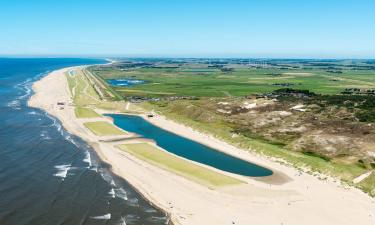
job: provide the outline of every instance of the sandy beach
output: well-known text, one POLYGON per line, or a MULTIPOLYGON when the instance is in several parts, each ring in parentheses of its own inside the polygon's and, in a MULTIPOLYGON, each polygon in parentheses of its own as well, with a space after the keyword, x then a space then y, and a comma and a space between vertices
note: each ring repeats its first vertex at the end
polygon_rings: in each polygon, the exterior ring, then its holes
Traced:
MULTIPOLYGON (((57 102, 72 103, 71 96, 64 73, 75 68, 65 68, 51 73, 33 85, 34 94, 29 101, 30 106, 42 109, 60 120, 67 131, 80 137, 92 146, 98 153, 102 160, 112 165, 113 172, 125 179, 150 201, 170 214, 174 224, 189 225, 228 225, 232 224, 249 225, 297 225, 352 224, 371 225, 375 224, 375 200, 357 189, 343 185, 332 179, 323 180, 271 160, 234 147, 212 137, 198 132, 160 116, 152 118, 143 117, 148 121, 167 130, 227 153, 271 169, 276 173, 269 178, 250 178, 226 173, 224 174, 243 180, 245 184, 216 189, 211 189, 149 164, 115 148, 115 144, 111 142, 103 142, 82 124, 92 119, 80 119, 76 118, 73 105, 69 104, 62 108, 58 106, 57 102)), ((107 118, 103 117, 101 120, 112 122, 107 118)))

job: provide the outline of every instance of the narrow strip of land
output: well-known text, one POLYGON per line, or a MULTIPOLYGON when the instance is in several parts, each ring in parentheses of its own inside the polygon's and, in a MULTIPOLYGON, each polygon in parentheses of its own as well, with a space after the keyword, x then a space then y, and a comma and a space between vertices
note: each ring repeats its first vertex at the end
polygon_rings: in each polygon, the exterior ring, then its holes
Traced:
POLYGON ((228 176, 226 176, 188 161, 177 157, 167 153, 159 149, 155 146, 149 143, 133 143, 131 144, 125 144, 117 146, 122 150, 125 151, 139 158, 157 166, 197 182, 206 185, 211 188, 221 187, 231 185, 236 185, 244 183, 244 182, 228 176))

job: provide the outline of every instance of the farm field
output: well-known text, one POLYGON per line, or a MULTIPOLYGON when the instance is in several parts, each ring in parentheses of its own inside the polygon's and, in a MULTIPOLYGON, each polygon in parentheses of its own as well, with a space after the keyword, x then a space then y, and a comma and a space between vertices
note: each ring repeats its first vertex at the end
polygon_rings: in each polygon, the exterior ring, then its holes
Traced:
POLYGON ((375 70, 368 70, 372 67, 360 67, 353 69, 353 65, 345 67, 338 62, 336 67, 331 65, 326 67, 305 65, 299 63, 281 66, 272 64, 263 67, 238 64, 212 64, 191 62, 176 64, 154 64, 147 66, 131 68, 118 66, 106 67, 91 67, 90 71, 104 79, 134 79, 147 81, 146 83, 129 87, 113 87, 119 94, 125 97, 132 96, 156 97, 175 96, 217 97, 244 96, 252 94, 269 92, 284 87, 288 87, 298 89, 306 89, 316 93, 325 94, 338 94, 347 88, 363 88, 370 89, 375 88, 375 84, 373 80, 375 76, 375 70))

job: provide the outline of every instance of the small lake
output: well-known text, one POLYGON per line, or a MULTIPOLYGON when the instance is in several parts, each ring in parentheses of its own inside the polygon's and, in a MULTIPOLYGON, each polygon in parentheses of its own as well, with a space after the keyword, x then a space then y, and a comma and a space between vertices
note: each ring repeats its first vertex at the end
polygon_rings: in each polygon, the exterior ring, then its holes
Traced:
POLYGON ((271 170, 226 154, 204 145, 184 137, 180 136, 168 131, 162 129, 150 123, 141 117, 130 115, 123 115, 111 114, 107 116, 114 118, 114 124, 127 131, 135 133, 145 138, 154 140, 157 144, 159 146, 167 151, 190 160, 211 166, 218 169, 236 174, 247 176, 256 177, 269 176, 273 174, 271 170))
POLYGON ((143 80, 133 79, 110 79, 106 81, 110 84, 110 85, 118 87, 129 87, 137 85, 144 84, 147 82, 143 80))

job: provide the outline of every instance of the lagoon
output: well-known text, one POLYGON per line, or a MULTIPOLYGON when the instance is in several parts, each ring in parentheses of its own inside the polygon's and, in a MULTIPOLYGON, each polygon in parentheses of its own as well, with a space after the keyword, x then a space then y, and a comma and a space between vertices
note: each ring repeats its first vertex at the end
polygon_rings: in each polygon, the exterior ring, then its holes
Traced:
POLYGON ((144 138, 151 139, 155 141, 157 145, 169 152, 187 159, 213 167, 223 171, 246 176, 257 177, 269 176, 274 173, 268 169, 238 158, 229 155, 189 139, 178 135, 160 128, 152 124, 139 116, 129 115, 107 114, 114 119, 114 124, 127 131, 135 133, 142 136, 144 138))

